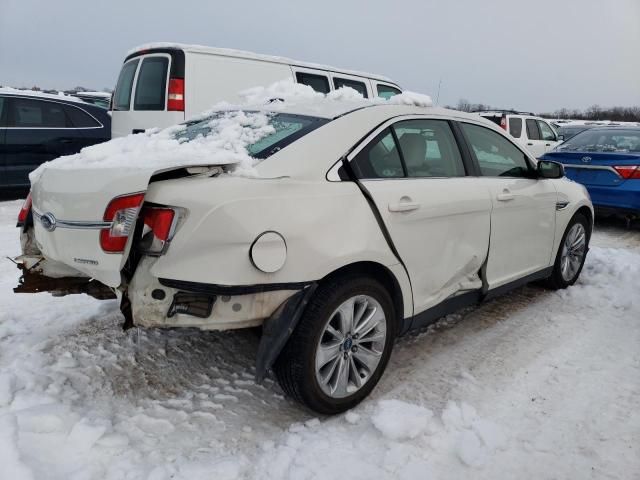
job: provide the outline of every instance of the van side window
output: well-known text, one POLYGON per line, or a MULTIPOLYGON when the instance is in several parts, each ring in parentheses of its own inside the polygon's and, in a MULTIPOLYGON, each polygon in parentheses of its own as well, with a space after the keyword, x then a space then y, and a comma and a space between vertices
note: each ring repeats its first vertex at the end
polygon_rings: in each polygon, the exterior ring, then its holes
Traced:
POLYGON ((334 77, 333 81, 334 83, 334 88, 338 89, 342 87, 348 87, 352 88, 365 97, 363 98, 368 98, 367 91, 365 83, 349 79, 334 77))
POLYGON ((310 86, 316 91, 324 94, 329 93, 330 89, 328 78, 326 76, 307 73, 301 72, 296 72, 296 79, 298 83, 310 86))
POLYGON ((116 86, 113 101, 113 109, 116 110, 126 111, 130 109, 130 102, 134 76, 140 59, 137 59, 132 61, 125 63, 120 72, 116 86))
POLYGON ((20 98, 15 98, 11 100, 12 110, 8 124, 9 127, 26 128, 67 128, 66 116, 62 105, 58 103, 36 100, 20 98))
POLYGON ((135 91, 134 110, 153 111, 165 110, 165 98, 169 59, 165 57, 147 57, 143 61, 139 71, 135 91))
POLYGON ((509 119, 509 131, 512 136, 516 138, 520 138, 522 131, 522 119, 517 117, 513 117, 509 119))
POLYGON ((75 128, 98 128, 101 126, 99 122, 90 115, 85 112, 79 108, 68 105, 64 107, 65 112, 67 115, 71 125, 75 128))
POLYGON ((528 139, 533 140, 538 140, 540 139, 540 135, 538 127, 536 120, 532 119, 526 119, 526 125, 527 135, 528 139))
POLYGON ((405 174, 396 144, 390 129, 386 128, 379 134, 364 148, 358 153, 351 163, 351 165, 357 177, 362 179, 385 178, 400 178, 405 176, 405 174))
POLYGON ((396 95, 401 93, 402 92, 398 89, 394 87, 387 85, 382 84, 378 84, 377 87, 377 96, 386 99, 388 99, 396 95))

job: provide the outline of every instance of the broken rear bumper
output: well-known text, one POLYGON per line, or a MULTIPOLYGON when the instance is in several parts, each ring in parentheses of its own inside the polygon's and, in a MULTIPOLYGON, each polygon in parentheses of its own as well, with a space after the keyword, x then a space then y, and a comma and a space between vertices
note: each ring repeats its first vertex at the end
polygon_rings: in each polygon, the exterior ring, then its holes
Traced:
POLYGON ((53 262, 39 255, 23 255, 14 260, 17 266, 22 272, 18 285, 14 289, 14 293, 35 293, 48 292, 55 296, 63 296, 73 294, 85 294, 100 300, 113 299, 117 298, 115 291, 96 280, 90 278, 71 268, 57 262, 53 262))

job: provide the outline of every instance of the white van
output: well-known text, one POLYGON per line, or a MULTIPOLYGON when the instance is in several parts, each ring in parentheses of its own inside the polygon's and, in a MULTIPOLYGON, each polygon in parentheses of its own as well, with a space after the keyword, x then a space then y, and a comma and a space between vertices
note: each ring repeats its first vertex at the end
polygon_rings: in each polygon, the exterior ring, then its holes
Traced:
POLYGON ((178 44, 151 44, 133 49, 126 57, 118 79, 112 102, 112 138, 140 132, 152 127, 165 127, 183 122, 223 100, 231 102, 240 100, 238 92, 257 86, 265 86, 287 78, 311 86, 314 90, 324 93, 345 86, 354 88, 367 98, 378 96, 387 98, 402 92, 397 84, 385 77, 377 75, 338 69, 331 67, 294 61, 286 58, 261 55, 237 50, 178 44))

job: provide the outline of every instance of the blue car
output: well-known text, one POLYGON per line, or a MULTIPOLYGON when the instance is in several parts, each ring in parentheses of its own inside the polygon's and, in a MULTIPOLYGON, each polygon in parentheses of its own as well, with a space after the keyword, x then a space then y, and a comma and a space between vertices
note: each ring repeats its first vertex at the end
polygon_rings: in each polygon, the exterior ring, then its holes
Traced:
POLYGON ((105 109, 85 102, 75 97, 45 94, 37 92, 0 88, 0 191, 11 190, 28 190, 30 185, 28 174, 41 164, 61 156, 77 153, 84 147, 109 140, 111 136, 111 118, 105 109))
POLYGON ((583 131, 544 155, 540 159, 563 163, 568 178, 586 186, 596 211, 602 214, 621 214, 633 217, 640 217, 640 127, 600 127, 583 131))

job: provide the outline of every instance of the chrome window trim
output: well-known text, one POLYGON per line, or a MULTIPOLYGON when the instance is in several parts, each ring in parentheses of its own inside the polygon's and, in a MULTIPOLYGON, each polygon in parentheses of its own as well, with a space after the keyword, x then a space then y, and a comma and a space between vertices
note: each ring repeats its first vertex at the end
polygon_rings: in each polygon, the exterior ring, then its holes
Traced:
POLYGON ((54 103, 65 106, 76 108, 80 110, 95 120, 100 125, 93 127, 6 127, 0 126, 0 129, 11 130, 80 130, 101 129, 106 127, 94 116, 89 112, 78 106, 72 104, 51 99, 25 95, 10 95, 2 96, 5 98, 16 98, 39 101, 54 103))

